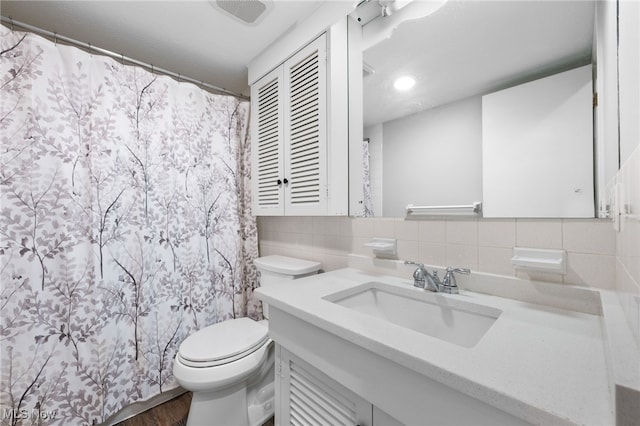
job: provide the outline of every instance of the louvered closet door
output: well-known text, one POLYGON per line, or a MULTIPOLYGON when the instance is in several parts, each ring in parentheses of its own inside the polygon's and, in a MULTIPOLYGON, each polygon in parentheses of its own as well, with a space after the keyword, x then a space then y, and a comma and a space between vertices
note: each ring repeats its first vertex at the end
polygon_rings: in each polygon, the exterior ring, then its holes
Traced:
POLYGON ((321 372, 282 348, 280 362, 283 387, 281 395, 283 405, 279 422, 281 426, 287 425, 298 426, 323 426, 327 425, 338 426, 372 426, 372 405, 331 379, 321 372))
POLYGON ((285 116, 284 123, 285 176, 288 182, 285 186, 285 211, 287 215, 321 215, 327 212, 327 153, 326 66, 326 36, 322 35, 284 63, 284 100, 285 116))
POLYGON ((283 180, 284 176, 283 155, 283 125, 284 121, 283 112, 283 68, 279 67, 261 79, 251 87, 252 127, 252 214, 257 215, 284 215, 284 187, 283 180))

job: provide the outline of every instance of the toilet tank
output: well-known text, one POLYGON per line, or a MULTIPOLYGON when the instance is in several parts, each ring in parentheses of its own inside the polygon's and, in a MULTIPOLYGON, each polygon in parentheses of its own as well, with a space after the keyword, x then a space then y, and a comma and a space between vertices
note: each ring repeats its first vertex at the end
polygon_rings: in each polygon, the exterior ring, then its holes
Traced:
MULTIPOLYGON (((301 278, 319 273, 321 266, 320 262, 311 261, 278 255, 271 255, 254 259, 254 263, 260 274, 259 282, 261 287, 266 287, 291 280, 301 278)), ((263 303, 263 315, 268 318, 268 307, 266 303, 263 303)))

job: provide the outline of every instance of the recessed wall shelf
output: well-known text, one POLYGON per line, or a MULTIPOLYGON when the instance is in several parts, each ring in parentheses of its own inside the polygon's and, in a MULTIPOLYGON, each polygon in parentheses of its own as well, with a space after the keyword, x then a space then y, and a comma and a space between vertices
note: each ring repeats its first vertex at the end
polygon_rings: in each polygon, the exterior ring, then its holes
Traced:
POLYGON ((382 238, 373 238, 373 242, 365 243, 364 246, 367 247, 372 248, 375 256, 388 258, 397 255, 397 243, 396 239, 382 238))
POLYGON ((565 250, 559 250, 527 248, 514 247, 511 261, 514 268, 524 270, 545 272, 565 274, 566 273, 565 250))

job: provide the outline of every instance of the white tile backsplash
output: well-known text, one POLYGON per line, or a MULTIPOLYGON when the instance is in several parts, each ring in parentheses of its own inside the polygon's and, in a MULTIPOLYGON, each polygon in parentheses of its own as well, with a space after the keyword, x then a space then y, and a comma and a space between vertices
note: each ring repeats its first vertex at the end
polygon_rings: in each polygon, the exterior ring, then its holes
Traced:
POLYGON ((399 259, 408 260, 412 260, 421 259, 420 254, 420 246, 418 240, 403 240, 397 239, 397 253, 399 259))
POLYGON ((478 245, 448 244, 446 245, 446 264, 441 266, 449 266, 458 268, 468 268, 472 270, 478 270, 478 245))
POLYGON ((446 221, 437 219, 429 219, 427 220, 416 221, 419 225, 419 241, 434 243, 446 243, 446 221))
POLYGON ((333 235, 328 235, 326 238, 326 252, 330 253, 334 253, 347 254, 351 252, 352 246, 352 237, 333 235))
POLYGON ((490 247, 511 248, 516 245, 516 219, 487 219, 479 221, 479 246, 490 247))
POLYGON ((309 251, 314 249, 314 237, 312 233, 299 233, 297 241, 300 248, 300 249, 309 251))
POLYGON ((426 241, 419 241, 419 258, 414 260, 431 265, 446 265, 446 250, 447 246, 443 243, 434 243, 426 241))
POLYGON ((331 254, 325 254, 323 258, 323 270, 327 271, 340 269, 348 267, 348 261, 347 256, 343 256, 331 254))
POLYGON ((312 220, 312 225, 313 233, 317 235, 319 234, 322 235, 326 235, 326 218, 324 217, 313 217, 312 220))
POLYGON ((353 241, 352 248, 354 254, 369 256, 373 255, 372 254, 372 249, 363 245, 371 242, 371 237, 353 237, 353 241))
MULTIPOLYGON (((616 235, 609 220, 589 219, 572 220, 548 219, 504 219, 430 218, 422 220, 408 220, 396 218, 297 217, 296 217, 261 217, 258 221, 261 254, 280 252, 296 257, 296 252, 300 252, 305 258, 330 259, 330 264, 324 266, 328 271, 344 263, 336 259, 349 253, 373 256, 372 249, 363 246, 375 237, 398 239, 398 259, 419 261, 431 265, 465 267, 481 272, 554 282, 610 289, 615 287, 616 249, 616 235), (566 250, 569 267, 566 275, 516 271, 511 264, 513 246, 562 249, 566 250)), ((640 270, 630 266, 637 260, 640 248, 637 244, 632 248, 627 237, 624 248, 617 258, 631 277, 640 274, 640 270)), ((640 221, 634 226, 626 226, 630 230, 640 228, 640 221)))
POLYGON ((371 237, 374 233, 374 223, 375 219, 371 218, 364 218, 357 220, 352 220, 352 235, 355 237, 371 237))
POLYGON ((616 251, 616 235, 612 230, 612 226, 610 220, 587 219, 585 220, 579 219, 562 221, 562 247, 569 252, 592 254, 600 254, 610 256, 614 256, 616 251))
POLYGON ((419 241, 419 222, 414 220, 397 219, 395 223, 395 233, 394 237, 400 240, 419 241))
MULTIPOLYGON (((396 218, 375 218, 374 221, 374 235, 371 237, 388 238, 395 238, 395 226, 396 218)), ((358 218, 353 220, 359 220, 358 218)))
POLYGON ((516 246, 520 247, 550 249, 562 249, 562 220, 536 219, 516 219, 516 246))
POLYGON ((621 223, 621 231, 616 234, 616 289, 619 295, 621 303, 629 324, 640 344, 640 213, 640 144, 623 165, 612 183, 616 182, 622 185, 624 193, 624 208, 620 219, 621 223))
POLYGON ((313 246, 316 251, 323 253, 326 251, 327 244, 327 240, 328 236, 324 234, 315 234, 314 232, 313 237, 313 246))
POLYGON ((478 244, 478 219, 453 219, 446 221, 446 240, 448 244, 457 244, 477 246, 478 244))
POLYGON ((538 281, 543 281, 552 283, 556 283, 560 284, 563 283, 563 275, 543 272, 519 270, 516 272, 516 276, 523 279, 538 281))
POLYGON ((626 250, 621 257, 625 264, 630 275, 636 283, 640 283, 640 218, 633 220, 629 220, 626 229, 627 235, 625 235, 627 242, 626 250))
POLYGON ((569 252, 567 255, 567 273, 565 277, 565 281, 574 284, 597 288, 614 289, 616 280, 616 260, 615 256, 610 256, 587 254, 569 252))
POLYGON ((478 253, 478 269, 483 272, 509 276, 515 276, 516 272, 511 263, 511 259, 513 255, 512 248, 496 247, 479 246, 478 253))

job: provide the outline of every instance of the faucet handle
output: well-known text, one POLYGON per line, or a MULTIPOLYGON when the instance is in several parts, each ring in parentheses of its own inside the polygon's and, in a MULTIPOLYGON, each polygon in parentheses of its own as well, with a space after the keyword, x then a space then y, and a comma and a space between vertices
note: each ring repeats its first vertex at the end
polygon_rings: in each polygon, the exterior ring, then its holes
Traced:
POLYGON ((467 275, 471 272, 469 268, 459 268, 447 267, 445 276, 442 281, 442 291, 449 294, 459 294, 457 283, 454 273, 459 273, 467 275))
POLYGON ((446 271, 448 272, 446 273, 459 273, 467 275, 469 275, 471 271, 467 268, 456 268, 448 267, 446 271))

